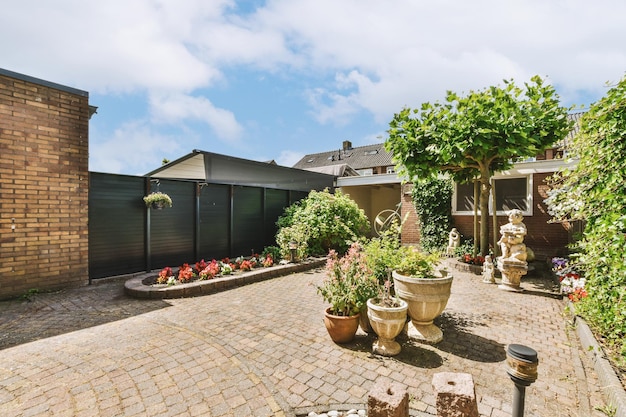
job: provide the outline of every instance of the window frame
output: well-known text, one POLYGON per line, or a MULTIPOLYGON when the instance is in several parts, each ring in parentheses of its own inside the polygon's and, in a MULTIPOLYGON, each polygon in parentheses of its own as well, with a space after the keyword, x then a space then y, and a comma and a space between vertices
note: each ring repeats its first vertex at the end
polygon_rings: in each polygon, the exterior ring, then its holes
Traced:
MULTIPOLYGON (((492 181, 509 180, 524 178, 526 179, 526 210, 522 211, 524 216, 533 216, 533 195, 534 187, 532 174, 522 175, 500 176, 492 177, 492 181)), ((458 185, 455 181, 452 200, 452 215, 457 215, 461 216, 470 215, 474 215, 474 210, 457 210, 457 200, 458 196, 457 187, 458 185)), ((493 202, 492 193, 490 190, 489 203, 489 215, 493 215, 493 202)), ((502 210, 497 210, 496 214, 499 216, 506 216, 506 211, 502 210)), ((477 212, 480 214, 480 207, 477 212)))

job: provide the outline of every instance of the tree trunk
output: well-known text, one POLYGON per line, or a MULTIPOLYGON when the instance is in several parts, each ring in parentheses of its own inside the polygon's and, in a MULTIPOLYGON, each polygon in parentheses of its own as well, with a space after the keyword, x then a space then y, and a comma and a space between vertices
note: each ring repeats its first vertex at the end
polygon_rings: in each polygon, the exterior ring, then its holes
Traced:
POLYGON ((480 187, 480 211, 481 209, 480 218, 480 249, 481 255, 485 256, 488 252, 489 248, 489 241, 488 237, 489 229, 489 198, 491 185, 490 184, 490 176, 487 169, 483 170, 481 167, 480 187))

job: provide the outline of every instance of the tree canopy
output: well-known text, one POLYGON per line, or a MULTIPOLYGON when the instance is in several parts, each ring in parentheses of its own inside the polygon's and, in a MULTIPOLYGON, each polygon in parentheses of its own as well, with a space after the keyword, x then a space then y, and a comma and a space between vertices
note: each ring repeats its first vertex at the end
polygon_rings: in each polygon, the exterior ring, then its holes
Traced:
POLYGON ((386 149, 392 153, 398 172, 412 180, 435 176, 442 172, 447 173, 457 182, 480 181, 480 197, 481 225, 480 231, 481 253, 488 253, 488 229, 490 178, 494 173, 511 167, 516 159, 535 156, 557 141, 563 139, 571 127, 567 117, 568 109, 560 106, 558 97, 553 86, 546 84, 540 76, 534 76, 523 88, 516 86, 513 80, 504 80, 504 86, 492 86, 483 90, 471 91, 464 96, 448 91, 444 102, 423 103, 419 109, 404 108, 401 112, 396 114, 390 123, 389 136, 386 142, 386 149))

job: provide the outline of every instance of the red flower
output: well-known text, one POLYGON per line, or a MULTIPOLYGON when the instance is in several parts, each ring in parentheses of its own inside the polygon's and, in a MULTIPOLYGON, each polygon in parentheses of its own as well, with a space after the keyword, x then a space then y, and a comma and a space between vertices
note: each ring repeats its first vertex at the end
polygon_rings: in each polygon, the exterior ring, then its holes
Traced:
POLYGON ((170 267, 166 267, 161 270, 157 279, 157 283, 159 284, 163 284, 167 283, 168 278, 172 276, 173 274, 172 270, 170 267))
POLYGON ((242 261, 239 267, 242 271, 248 271, 252 269, 252 264, 249 260, 246 260, 242 261))
POLYGON ((202 259, 201 261, 197 262, 196 261, 195 268, 197 273, 199 273, 206 268, 208 264, 202 259))
POLYGON ((194 276, 194 273, 192 269, 189 265, 189 264, 185 263, 179 268, 178 279, 181 282, 187 282, 191 281, 194 276))
POLYGON ((264 259, 262 263, 264 267, 270 267, 274 264, 272 256, 269 253, 265 259, 264 259))

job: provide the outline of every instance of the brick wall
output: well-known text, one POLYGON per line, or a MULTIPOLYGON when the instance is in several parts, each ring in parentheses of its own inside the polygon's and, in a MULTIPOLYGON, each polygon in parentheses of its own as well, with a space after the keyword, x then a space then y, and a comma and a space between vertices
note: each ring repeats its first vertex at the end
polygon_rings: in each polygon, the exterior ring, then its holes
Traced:
POLYGON ((18 296, 32 289, 49 290, 67 286, 85 285, 88 281, 88 121, 90 115, 88 93, 0 69, 0 299, 18 296))
POLYGON ((418 219, 412 199, 412 192, 413 184, 402 184, 402 197, 401 218, 404 222, 402 226, 401 241, 403 245, 412 245, 419 244, 420 240, 420 230, 418 222, 418 219))
MULTIPOLYGON (((533 216, 524 216, 524 223, 527 227, 528 233, 525 239, 524 243, 536 252, 538 258, 544 258, 562 254, 566 252, 565 248, 570 239, 570 233, 566 226, 559 223, 549 223, 551 217, 547 212, 547 208, 543 201, 547 196, 546 192, 548 188, 544 180, 551 174, 548 173, 533 174, 533 216)), ((473 236, 473 216, 469 215, 458 216, 453 216, 454 225, 464 237, 468 238, 473 236)), ((499 227, 509 222, 507 216, 498 216, 498 229, 496 232, 499 239, 499 227)), ((490 247, 493 247, 493 236, 492 219, 490 216, 489 221, 489 237, 490 247)))

